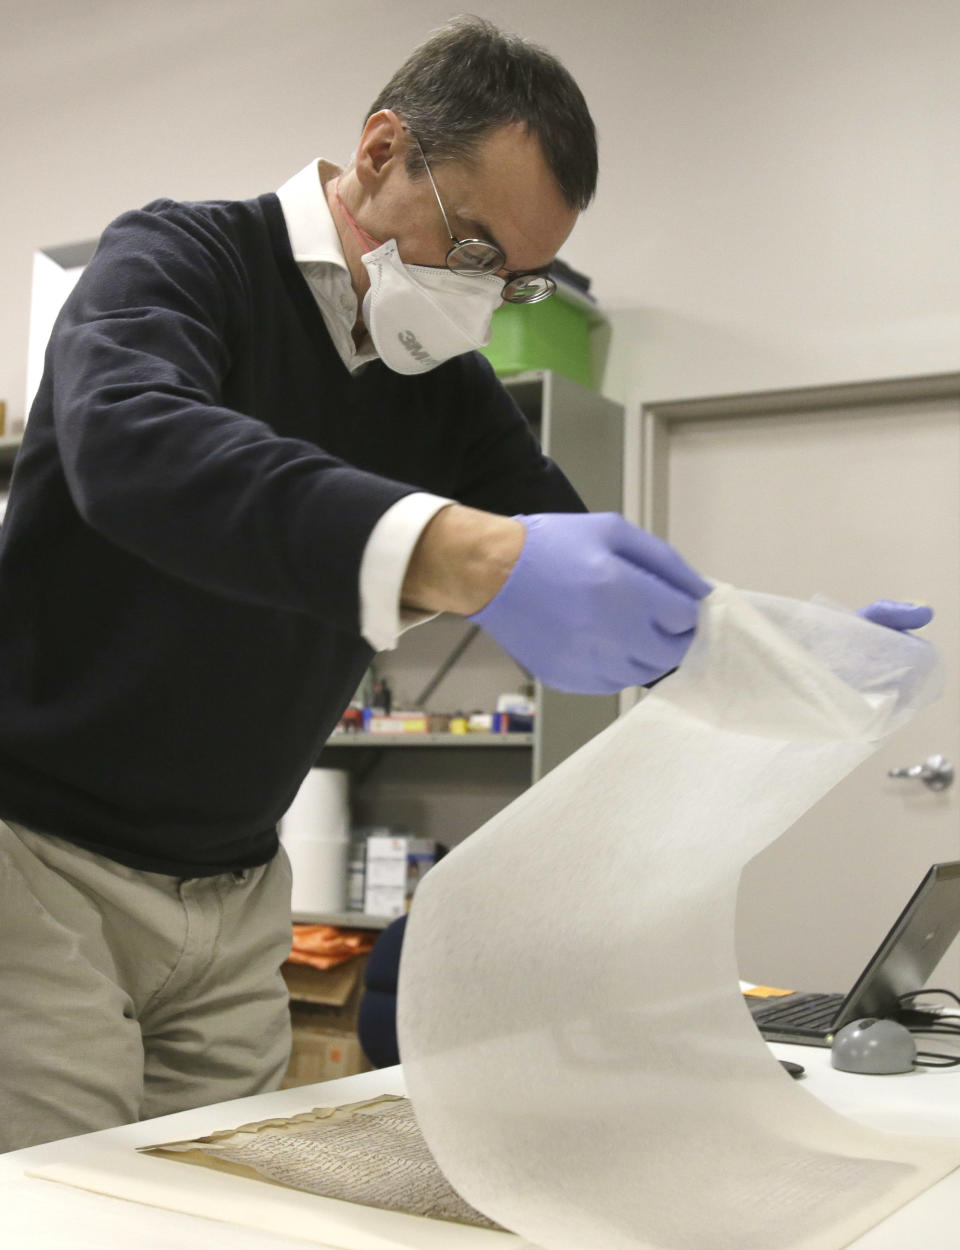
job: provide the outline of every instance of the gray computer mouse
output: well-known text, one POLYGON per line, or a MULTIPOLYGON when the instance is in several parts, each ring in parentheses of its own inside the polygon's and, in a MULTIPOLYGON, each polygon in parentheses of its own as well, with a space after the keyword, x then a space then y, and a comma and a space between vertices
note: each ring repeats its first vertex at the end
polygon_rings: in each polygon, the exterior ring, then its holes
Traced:
POLYGON ((896 1021, 870 1017, 851 1022, 838 1031, 832 1044, 831 1061, 833 1067, 845 1071, 864 1074, 893 1074, 912 1071, 916 1056, 916 1043, 910 1032, 896 1021))

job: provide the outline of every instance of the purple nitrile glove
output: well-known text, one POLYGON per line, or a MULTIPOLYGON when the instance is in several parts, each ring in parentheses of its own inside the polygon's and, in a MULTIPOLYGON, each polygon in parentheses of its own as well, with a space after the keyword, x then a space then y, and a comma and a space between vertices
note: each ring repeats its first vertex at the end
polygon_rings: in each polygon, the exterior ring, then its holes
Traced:
POLYGON ((679 665, 689 647, 697 622, 699 601, 713 589, 666 543, 614 513, 582 514, 556 513, 517 517, 526 527, 525 544, 502 590, 482 609, 469 618, 490 634, 517 662, 550 687, 573 693, 614 693, 626 687, 648 683, 679 665))
POLYGON ((930 622, 933 616, 933 611, 930 607, 904 602, 888 600, 878 600, 860 609, 856 614, 877 624, 901 631, 921 628, 930 622))

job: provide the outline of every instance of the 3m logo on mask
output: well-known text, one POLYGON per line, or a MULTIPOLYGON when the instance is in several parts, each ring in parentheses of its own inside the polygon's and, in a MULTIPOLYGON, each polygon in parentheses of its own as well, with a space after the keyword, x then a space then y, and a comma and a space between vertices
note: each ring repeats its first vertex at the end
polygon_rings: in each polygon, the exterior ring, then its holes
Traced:
POLYGON ((397 339, 409 354, 416 360, 429 368, 437 367, 441 362, 432 357, 423 347, 412 331, 408 330, 398 333, 397 339))

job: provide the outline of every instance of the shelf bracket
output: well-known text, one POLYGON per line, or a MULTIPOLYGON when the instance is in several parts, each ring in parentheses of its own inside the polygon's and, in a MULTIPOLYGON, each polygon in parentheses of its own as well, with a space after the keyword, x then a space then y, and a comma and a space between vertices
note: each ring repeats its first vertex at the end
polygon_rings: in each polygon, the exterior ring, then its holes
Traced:
POLYGON ((414 701, 414 708, 421 709, 427 700, 470 646, 480 631, 480 627, 473 623, 455 646, 438 670, 419 694, 414 701))

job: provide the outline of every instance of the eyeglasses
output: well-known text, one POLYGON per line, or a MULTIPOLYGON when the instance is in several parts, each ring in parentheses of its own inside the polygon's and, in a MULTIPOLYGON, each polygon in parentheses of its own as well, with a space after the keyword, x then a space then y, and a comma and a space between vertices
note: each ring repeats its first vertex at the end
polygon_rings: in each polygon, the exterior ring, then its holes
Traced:
MULTIPOLYGON (((459 240, 453 233, 431 170, 418 139, 411 132, 411 137, 418 148, 443 218, 447 233, 453 244, 446 254, 445 263, 451 271, 468 276, 480 276, 497 272, 504 267, 506 258, 502 250, 490 242, 474 238, 459 240)), ((515 272, 507 274, 501 297, 508 302, 518 304, 531 304, 547 299, 556 292, 556 282, 546 274, 515 272)))

